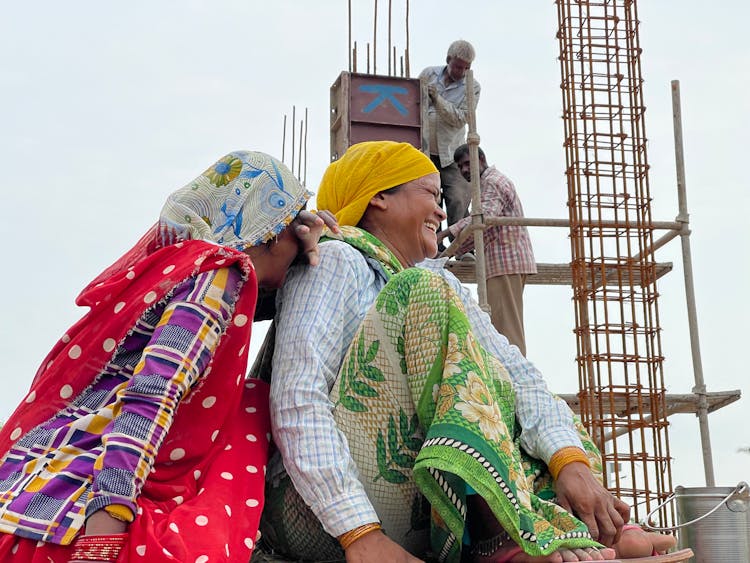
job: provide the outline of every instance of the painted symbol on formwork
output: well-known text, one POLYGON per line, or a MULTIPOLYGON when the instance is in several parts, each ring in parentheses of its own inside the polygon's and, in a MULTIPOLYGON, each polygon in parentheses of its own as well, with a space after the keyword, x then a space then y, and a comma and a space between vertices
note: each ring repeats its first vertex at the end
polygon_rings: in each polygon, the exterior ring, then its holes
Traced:
POLYGON ((371 112, 377 107, 388 101, 389 101, 397 111, 403 115, 407 115, 408 111, 400 101, 396 98, 396 94, 407 95, 407 89, 402 87, 383 85, 363 85, 359 88, 362 92, 378 94, 368 105, 363 108, 363 113, 367 113, 371 112))

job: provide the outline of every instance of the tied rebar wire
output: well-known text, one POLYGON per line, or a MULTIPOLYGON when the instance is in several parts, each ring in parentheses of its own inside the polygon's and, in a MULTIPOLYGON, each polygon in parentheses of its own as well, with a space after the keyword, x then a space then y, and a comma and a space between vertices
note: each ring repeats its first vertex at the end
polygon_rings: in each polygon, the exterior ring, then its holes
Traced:
MULTIPOLYGON (((557 36, 559 43, 572 263, 581 417, 602 453, 605 484, 614 493, 633 506, 632 516, 639 521, 672 492, 671 464, 656 282, 651 198, 649 185, 637 11, 635 0, 600 0, 596 1, 556 0, 559 26, 557 36), (626 407, 615 409, 616 399, 626 407)), ((674 514, 666 508, 659 512, 663 525, 674 521, 674 514)))

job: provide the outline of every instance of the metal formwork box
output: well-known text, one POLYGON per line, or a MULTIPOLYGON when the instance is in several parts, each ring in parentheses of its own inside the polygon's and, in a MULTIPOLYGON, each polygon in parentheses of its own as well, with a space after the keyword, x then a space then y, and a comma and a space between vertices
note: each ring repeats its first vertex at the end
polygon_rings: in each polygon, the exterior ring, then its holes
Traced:
POLYGON ((330 89, 331 113, 330 119, 331 161, 335 160, 345 152, 348 147, 359 142, 378 140, 389 140, 409 143, 426 153, 428 148, 427 129, 427 111, 428 103, 426 89, 422 88, 419 79, 352 73, 343 71, 330 89))

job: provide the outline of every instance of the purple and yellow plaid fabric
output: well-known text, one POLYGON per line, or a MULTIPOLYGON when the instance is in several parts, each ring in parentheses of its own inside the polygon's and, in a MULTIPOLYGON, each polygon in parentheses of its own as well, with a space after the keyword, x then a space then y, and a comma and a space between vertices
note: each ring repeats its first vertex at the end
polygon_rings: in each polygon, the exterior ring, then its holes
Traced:
POLYGON ((86 516, 110 504, 123 505, 135 513, 137 497, 152 468, 156 454, 171 424, 181 400, 204 373, 231 316, 241 283, 240 270, 226 268, 201 274, 180 284, 168 298, 146 311, 115 351, 111 361, 101 368, 100 374, 67 408, 22 436, 2 461, 0 470, 0 531, 28 538, 63 544, 69 543, 82 528, 86 516))

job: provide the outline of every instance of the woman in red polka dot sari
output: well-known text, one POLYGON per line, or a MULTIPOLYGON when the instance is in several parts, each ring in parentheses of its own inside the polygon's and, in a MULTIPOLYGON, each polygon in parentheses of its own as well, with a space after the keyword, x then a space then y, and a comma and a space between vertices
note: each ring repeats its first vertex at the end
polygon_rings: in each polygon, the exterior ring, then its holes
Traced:
POLYGON ((302 210, 310 195, 283 164, 263 153, 240 151, 228 154, 194 180, 168 197, 157 224, 127 253, 83 290, 76 303, 91 310, 65 333, 41 365, 28 394, 0 432, 0 561, 69 563, 74 561, 189 562, 248 561, 255 543, 263 499, 264 474, 269 438, 266 384, 245 378, 249 340, 259 287, 279 287, 290 264, 300 253, 317 264, 317 242, 326 222, 335 229, 335 222, 302 210))

